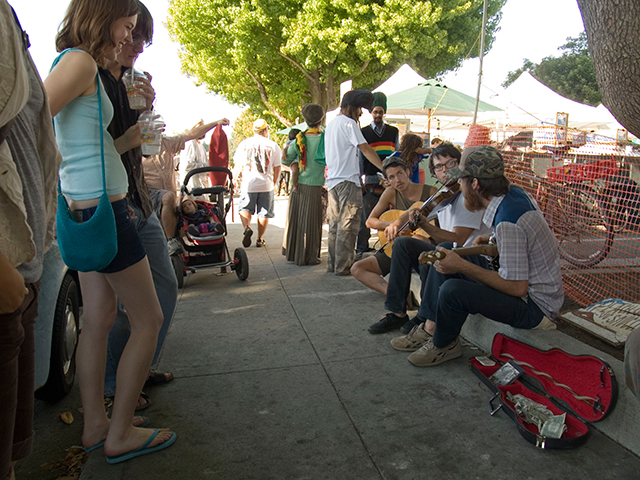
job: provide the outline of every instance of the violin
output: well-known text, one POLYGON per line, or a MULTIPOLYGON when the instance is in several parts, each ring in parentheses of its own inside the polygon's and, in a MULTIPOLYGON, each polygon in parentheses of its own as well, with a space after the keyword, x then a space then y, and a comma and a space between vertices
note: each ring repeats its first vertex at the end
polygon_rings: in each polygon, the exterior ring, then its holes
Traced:
MULTIPOLYGON (((418 228, 418 224, 422 215, 426 216, 428 221, 432 220, 437 216, 437 212, 454 200, 460 192, 460 186, 456 179, 445 184, 419 206, 415 212, 415 216, 406 222, 398 229, 397 236, 400 236, 403 231, 408 230, 413 231, 418 228)), ((392 241, 387 240, 380 249, 385 251, 390 258, 392 241)))

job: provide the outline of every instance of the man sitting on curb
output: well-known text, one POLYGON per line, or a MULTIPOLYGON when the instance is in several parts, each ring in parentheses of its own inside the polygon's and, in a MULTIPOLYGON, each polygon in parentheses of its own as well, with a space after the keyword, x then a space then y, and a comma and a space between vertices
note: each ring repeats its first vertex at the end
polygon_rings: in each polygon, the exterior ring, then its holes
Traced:
MULTIPOLYGON (((489 146, 469 147, 464 152, 459 166, 447 172, 447 178, 458 179, 468 210, 475 211, 486 209, 482 223, 493 228, 497 243, 500 262, 499 271, 493 271, 483 267, 472 257, 463 258, 449 249, 451 245, 439 246, 438 250, 446 254, 429 271, 421 300, 429 320, 406 335, 392 340, 393 349, 413 352, 408 359, 415 366, 434 366, 462 355, 459 334, 469 314, 480 314, 492 320, 523 329, 544 328, 556 317, 563 303, 564 298, 557 242, 536 204, 520 187, 512 186, 504 174, 504 161, 499 151, 489 146)), ((475 239, 474 244, 487 243, 488 235, 475 239)))
MULTIPOLYGON (((409 210, 414 203, 426 201, 436 190, 433 186, 421 185, 410 181, 411 168, 398 157, 391 157, 384 160, 383 165, 383 171, 390 186, 386 188, 366 221, 366 227, 381 230, 385 229, 393 222, 379 219, 381 215, 391 209, 404 210, 409 210)), ((379 251, 375 255, 364 258, 356 262, 351 268, 351 274, 362 283, 372 289, 386 295, 387 291, 387 282, 382 278, 389 274, 391 266, 391 258, 383 251, 379 251)))
MULTIPOLYGON (((418 316, 409 321, 406 315, 406 300, 410 292, 411 276, 412 271, 418 271, 424 284, 429 267, 419 267, 418 258, 422 252, 433 250, 438 242, 455 242, 459 245, 470 245, 476 236, 490 232, 490 229, 482 224, 482 211, 472 212, 467 209, 462 195, 458 192, 446 207, 436 207, 439 226, 432 225, 423 214, 420 219, 419 227, 429 234, 433 243, 409 237, 396 238, 399 227, 414 216, 415 209, 411 210, 385 228, 387 239, 394 240, 390 269, 389 284, 386 290, 387 298, 385 306, 390 312, 381 320, 370 326, 368 331, 373 334, 383 333, 400 328, 402 333, 408 333, 416 325, 425 319, 422 307, 418 310, 418 316)), ((440 183, 445 184, 449 181, 446 176, 447 171, 458 166, 461 154, 459 150, 449 143, 445 143, 434 148, 429 160, 429 171, 440 183)))

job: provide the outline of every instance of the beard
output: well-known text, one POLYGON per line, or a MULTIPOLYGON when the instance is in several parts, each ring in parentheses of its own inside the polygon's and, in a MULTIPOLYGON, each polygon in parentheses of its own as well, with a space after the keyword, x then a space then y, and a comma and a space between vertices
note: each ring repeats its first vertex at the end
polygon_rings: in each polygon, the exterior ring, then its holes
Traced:
POLYGON ((472 212, 478 211, 484 208, 484 204, 482 202, 481 196, 477 192, 471 188, 468 188, 464 193, 464 204, 467 209, 472 212))

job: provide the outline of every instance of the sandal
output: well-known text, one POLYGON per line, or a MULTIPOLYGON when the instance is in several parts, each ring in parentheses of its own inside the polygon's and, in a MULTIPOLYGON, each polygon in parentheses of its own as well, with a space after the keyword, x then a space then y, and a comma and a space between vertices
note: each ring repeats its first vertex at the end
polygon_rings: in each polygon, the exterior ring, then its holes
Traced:
POLYGON ((141 404, 137 404, 135 408, 135 411, 139 411, 144 410, 151 406, 152 403, 149 397, 145 392, 141 392, 139 398, 138 402, 139 402, 141 397, 144 401, 145 402, 141 404))
POLYGON ((151 370, 150 371, 149 375, 144 385, 145 388, 158 385, 166 384, 174 379, 174 375, 169 372, 162 372, 151 370))
POLYGON ((260 238, 258 238, 256 242, 256 247, 262 247, 266 245, 266 243, 264 239, 260 238))
POLYGON ((243 247, 247 248, 250 246, 251 242, 252 233, 253 233, 252 229, 248 227, 246 227, 243 234, 243 238, 242 243, 243 247))

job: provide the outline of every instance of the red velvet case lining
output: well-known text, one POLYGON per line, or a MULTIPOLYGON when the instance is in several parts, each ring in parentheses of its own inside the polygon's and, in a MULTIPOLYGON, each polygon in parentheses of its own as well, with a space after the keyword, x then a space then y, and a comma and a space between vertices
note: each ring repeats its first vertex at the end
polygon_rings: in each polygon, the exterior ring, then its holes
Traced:
MULTIPOLYGON (((541 382, 548 394, 567 403, 583 419, 590 422, 601 420, 607 413, 612 401, 613 383, 609 371, 602 361, 595 357, 586 355, 574 356, 557 349, 544 352, 498 333, 494 338, 492 346, 492 355, 504 363, 512 360, 502 354, 506 353, 513 356, 516 360, 530 364, 537 370, 551 375, 556 381, 572 388, 576 394, 595 398, 600 397, 600 402, 604 408, 604 412, 594 410, 592 406, 578 399, 565 389, 556 385, 546 377, 535 374, 529 367, 521 366, 528 375, 541 382), (604 370, 601 378, 601 369, 604 365, 604 370)), ((514 384, 496 387, 501 391, 501 400, 514 411, 514 403, 507 399, 507 391, 514 395, 520 393, 533 400, 544 405, 556 415, 564 413, 562 410, 545 397, 530 390, 517 380, 514 384)), ((579 419, 567 412, 566 420, 567 430, 563 438, 576 438, 588 433, 588 426, 579 419)), ((474 357, 469 361, 478 371, 488 378, 499 369, 501 365, 483 366, 474 357)), ((538 434, 538 426, 524 422, 518 417, 519 424, 534 434, 538 434)))
MULTIPOLYGON (((560 415, 565 412, 556 406, 548 399, 526 388, 523 384, 516 380, 513 384, 495 387, 501 391, 501 401, 515 412, 515 404, 506 398, 509 391, 512 395, 521 394, 530 399, 546 406, 555 415, 560 415)), ((584 435, 588 432, 588 428, 586 424, 567 412, 565 423, 567 426, 567 430, 562 438, 575 438, 584 435)), ((500 364, 490 367, 481 365, 474 357, 470 361, 476 369, 488 378, 500 368, 500 364)), ((524 422, 518 415, 518 421, 524 428, 537 435, 539 430, 537 425, 524 422)))
POLYGON ((599 421, 604 417, 612 402, 613 388, 610 373, 604 363, 596 357, 587 355, 574 356, 556 348, 544 352, 500 334, 494 337, 491 355, 505 363, 511 359, 502 354, 507 353, 517 360, 531 364, 536 370, 547 373, 557 382, 569 386, 577 395, 598 398, 604 408, 603 412, 596 410, 590 405, 576 398, 567 390, 556 385, 546 377, 535 374, 529 367, 521 366, 526 373, 540 382, 548 394, 567 403, 582 419, 590 422, 599 421))

